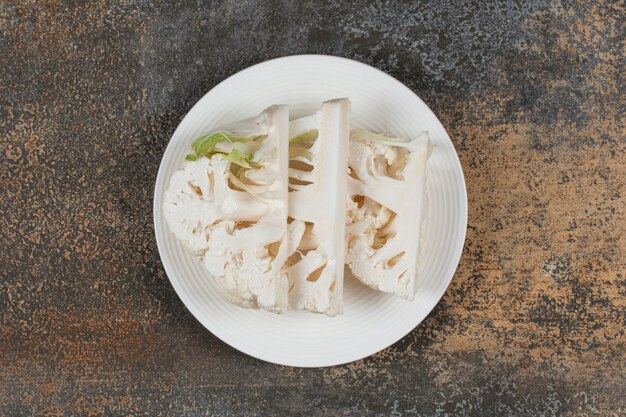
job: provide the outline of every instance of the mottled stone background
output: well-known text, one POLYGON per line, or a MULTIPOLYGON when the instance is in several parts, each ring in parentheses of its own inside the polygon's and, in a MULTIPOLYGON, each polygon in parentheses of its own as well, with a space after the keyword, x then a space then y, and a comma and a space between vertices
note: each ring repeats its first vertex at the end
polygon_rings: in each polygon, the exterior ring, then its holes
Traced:
POLYGON ((626 416, 626 246, 625 5, 619 1, 552 1, 390 2, 234 1, 80 1, 0 1, 0 416, 34 415, 399 416, 626 416), (261 362, 224 345, 196 322, 175 294, 161 266, 153 234, 151 205, 154 181, 162 153, 177 124, 196 101, 222 79, 256 62, 298 53, 324 53, 352 58, 382 69, 406 84, 431 106, 451 135, 465 170, 469 199, 469 225, 465 250, 452 285, 434 312, 406 338, 376 356, 344 366, 324 369, 290 369, 261 362))

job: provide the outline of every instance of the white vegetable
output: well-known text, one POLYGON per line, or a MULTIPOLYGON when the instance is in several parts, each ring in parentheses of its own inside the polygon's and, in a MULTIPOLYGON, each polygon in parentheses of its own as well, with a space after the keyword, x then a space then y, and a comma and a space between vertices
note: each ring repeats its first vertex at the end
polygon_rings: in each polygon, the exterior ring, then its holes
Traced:
POLYGON ((345 239, 344 233, 345 223, 347 183, 347 169, 350 103, 348 99, 336 99, 324 103, 320 111, 312 116, 293 121, 290 125, 290 168, 289 217, 294 220, 290 224, 305 230, 297 246, 298 251, 288 259, 288 274, 290 286, 289 303, 296 309, 303 309, 332 316, 342 312, 343 282, 345 239))
MULTIPOLYGON (((288 110, 286 106, 271 106, 257 117, 240 122, 221 131, 199 138, 192 146, 195 153, 187 156, 189 162, 172 176, 164 201, 165 218, 174 235, 185 243, 197 255, 203 258, 204 264, 215 280, 219 289, 228 300, 240 306, 265 309, 276 312, 285 311, 288 303, 288 282, 284 266, 289 253, 287 222, 288 110)), ((291 226, 291 233, 298 236, 298 226, 291 226)))
POLYGON ((333 316, 342 312, 344 264, 348 265, 354 276, 374 289, 395 294, 408 300, 414 299, 418 273, 426 195, 426 165, 432 148, 426 132, 411 140, 392 138, 359 129, 350 131, 350 103, 348 99, 335 99, 324 103, 314 115, 289 122, 287 106, 272 106, 256 117, 238 122, 194 140, 184 168, 174 173, 165 195, 163 208, 166 220, 173 234, 199 257, 226 299, 239 306, 281 312, 290 307, 333 316))
POLYGON ((347 263, 354 276, 374 289, 395 294, 408 300, 414 300, 418 270, 418 259, 421 247, 422 224, 425 210, 426 164, 432 149, 428 135, 425 131, 413 140, 390 138, 362 130, 353 130, 351 134, 349 163, 350 171, 348 190, 347 263))

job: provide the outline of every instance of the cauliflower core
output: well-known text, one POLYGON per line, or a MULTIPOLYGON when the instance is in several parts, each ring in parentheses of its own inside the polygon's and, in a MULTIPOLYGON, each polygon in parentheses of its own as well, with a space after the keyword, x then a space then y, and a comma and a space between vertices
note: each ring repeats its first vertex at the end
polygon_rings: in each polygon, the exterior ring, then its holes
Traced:
POLYGON ((346 234, 347 244, 346 262, 354 276, 367 285, 379 291, 393 293, 407 300, 413 300, 415 294, 425 202, 426 163, 431 151, 429 136, 425 133, 410 141, 389 138, 361 130, 354 130, 351 134, 349 158, 348 201, 346 234))

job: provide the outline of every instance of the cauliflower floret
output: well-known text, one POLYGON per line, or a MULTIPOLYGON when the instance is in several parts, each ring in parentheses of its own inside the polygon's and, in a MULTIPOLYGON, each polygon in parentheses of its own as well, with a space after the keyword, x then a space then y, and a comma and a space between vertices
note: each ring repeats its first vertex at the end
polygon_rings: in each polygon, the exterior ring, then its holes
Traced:
POLYGON ((204 256, 204 265, 214 278, 221 293, 226 299, 234 304, 249 308, 261 306, 270 311, 278 312, 283 311, 287 304, 287 277, 280 261, 287 258, 279 255, 278 251, 288 252, 280 246, 280 240, 272 241, 281 238, 282 228, 261 221, 255 225, 245 228, 239 228, 236 222, 228 221, 222 221, 212 226, 209 235, 208 248, 204 256), (244 242, 257 241, 259 233, 263 233, 263 241, 271 243, 253 246, 244 242), (275 292, 271 287, 276 280, 279 284, 275 292))
POLYGON ((424 215, 426 164, 431 148, 427 133, 411 141, 392 139, 362 131, 353 131, 350 144, 347 222, 346 231, 347 249, 346 262, 355 277, 374 289, 395 294, 408 300, 413 300, 415 293, 421 238, 422 223, 424 215))
POLYGON ((266 214, 268 210, 268 206, 258 199, 246 192, 232 190, 228 183, 230 162, 225 160, 221 154, 216 154, 210 158, 204 157, 192 162, 188 162, 183 169, 177 171, 172 175, 169 186, 165 193, 163 208, 166 220, 175 236, 180 240, 196 255, 202 255, 208 246, 208 227, 219 219, 241 220, 256 221, 266 214))
POLYGON ((345 249, 344 220, 346 207, 347 177, 346 179, 348 152, 350 103, 348 99, 336 99, 324 103, 321 110, 313 116, 293 121, 290 125, 290 136, 295 145, 290 148, 290 169, 289 216, 296 222, 304 223, 304 231, 298 243, 298 257, 289 265, 287 273, 290 284, 290 305, 296 309, 301 309, 333 316, 342 312, 343 284, 345 249))
POLYGON ((245 135, 232 133, 229 129, 201 137, 192 144, 195 153, 187 156, 188 161, 183 169, 174 173, 164 198, 164 213, 171 232, 203 260, 204 265, 225 297, 233 303, 245 307, 262 308, 276 313, 286 310, 288 302, 288 282, 284 265, 290 253, 287 222, 288 111, 286 106, 272 106, 256 118, 240 122, 237 126, 245 135))

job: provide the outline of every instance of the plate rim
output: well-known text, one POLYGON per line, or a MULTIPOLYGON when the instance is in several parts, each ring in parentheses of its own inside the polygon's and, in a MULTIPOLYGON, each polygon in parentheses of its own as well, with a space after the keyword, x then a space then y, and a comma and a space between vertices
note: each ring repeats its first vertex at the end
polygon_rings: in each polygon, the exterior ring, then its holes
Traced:
POLYGON ((238 351, 262 361, 278 365, 301 368, 318 368, 342 365, 366 358, 378 353, 400 341, 421 324, 441 301, 449 287, 457 271, 462 255, 467 235, 468 219, 468 209, 467 188, 463 168, 457 151, 447 131, 437 116, 432 110, 416 93, 403 83, 386 72, 365 63, 348 58, 322 54, 298 54, 274 58, 254 64, 232 74, 216 84, 208 91, 187 111, 170 137, 162 154, 155 180, 153 199, 153 222, 154 234, 161 263, 168 279, 180 300, 193 317, 197 321, 208 331, 222 342, 238 351), (174 279, 168 262, 164 262, 162 254, 164 250, 162 241, 161 230, 158 217, 161 213, 162 194, 166 185, 163 178, 165 169, 164 157, 173 140, 179 133, 185 121, 209 96, 216 89, 233 78, 254 70, 261 66, 282 61, 305 60, 311 60, 341 61, 346 65, 352 65, 359 66, 367 71, 373 71, 380 77, 386 78, 408 92, 416 100, 422 104, 441 127, 454 153, 454 160, 460 174, 461 192, 459 196, 461 217, 459 224, 460 231, 457 240, 457 244, 450 259, 449 266, 451 273, 436 301, 427 311, 423 318, 407 331, 389 343, 385 342, 383 347, 373 350, 369 353, 347 360, 331 361, 321 364, 298 364, 282 362, 277 358, 269 358, 255 352, 247 346, 239 347, 230 342, 227 337, 215 333, 201 318, 202 314, 174 279), (158 198, 161 193, 161 199, 158 198))

